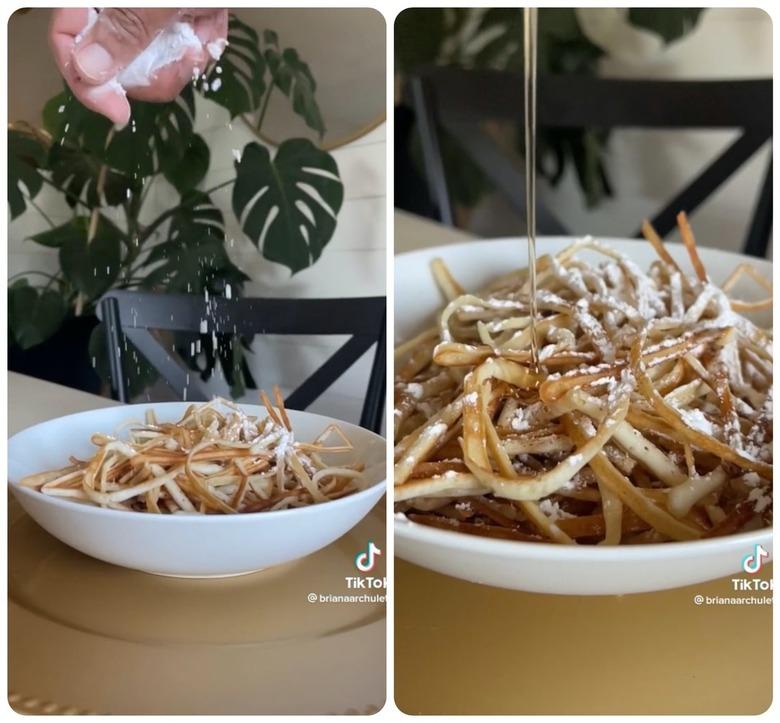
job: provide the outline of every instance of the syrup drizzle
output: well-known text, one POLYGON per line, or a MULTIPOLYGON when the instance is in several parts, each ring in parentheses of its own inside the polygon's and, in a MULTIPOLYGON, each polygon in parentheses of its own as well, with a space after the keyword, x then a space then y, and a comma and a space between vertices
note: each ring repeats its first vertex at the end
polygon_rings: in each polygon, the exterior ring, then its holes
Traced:
POLYGON ((537 315, 536 222, 536 95, 537 73, 537 8, 524 8, 524 80, 525 126, 524 130, 526 198, 527 248, 530 289, 530 311, 531 357, 534 370, 539 372, 539 362, 538 343, 536 325, 537 315))

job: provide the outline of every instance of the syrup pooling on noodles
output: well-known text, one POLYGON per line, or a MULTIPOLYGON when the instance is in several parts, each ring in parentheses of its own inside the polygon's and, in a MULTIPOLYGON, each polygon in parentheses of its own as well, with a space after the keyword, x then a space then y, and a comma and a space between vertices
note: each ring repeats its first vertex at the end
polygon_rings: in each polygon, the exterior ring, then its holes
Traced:
MULTIPOLYGON (((448 301, 436 325, 398 348, 395 396, 395 498, 398 511, 411 521, 463 532, 519 540, 617 544, 693 540, 772 524, 772 336, 739 312, 771 308, 771 297, 757 303, 732 300, 709 280, 684 217, 678 218, 695 274, 684 273, 649 227, 645 231, 660 257, 647 272, 609 247, 586 238, 557 254, 538 261, 539 370, 534 370, 531 351, 529 277, 526 270, 508 273, 481 294, 465 294, 440 261, 434 264, 434 274, 448 301)), ((744 265, 735 272, 759 278, 744 265)), ((723 286, 732 289, 734 277, 723 286)))
POLYGON ((127 424, 126 439, 96 433, 91 440, 99 449, 89 461, 71 458, 69 466, 23 478, 20 483, 43 493, 112 509, 157 513, 242 513, 270 511, 306 506, 340 498, 365 488, 362 465, 346 459, 338 467, 323 460, 322 455, 353 452, 351 443, 336 425, 329 426, 311 443, 297 442, 279 390, 275 389, 276 406, 262 393, 268 416, 264 418, 248 416, 235 404, 225 399, 190 406, 178 422, 159 422, 153 411, 147 412, 145 421, 127 424))

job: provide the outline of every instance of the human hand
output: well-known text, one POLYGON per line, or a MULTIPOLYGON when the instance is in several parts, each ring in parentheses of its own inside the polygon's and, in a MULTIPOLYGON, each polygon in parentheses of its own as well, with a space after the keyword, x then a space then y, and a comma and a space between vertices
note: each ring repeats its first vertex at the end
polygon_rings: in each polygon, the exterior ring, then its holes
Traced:
POLYGON ((55 60, 65 80, 77 99, 87 107, 106 116, 118 125, 125 125, 130 119, 130 108, 127 98, 155 102, 166 102, 175 98, 186 84, 213 59, 218 56, 226 42, 228 18, 226 9, 187 8, 105 8, 97 12, 87 8, 60 8, 53 10, 49 36, 55 60))

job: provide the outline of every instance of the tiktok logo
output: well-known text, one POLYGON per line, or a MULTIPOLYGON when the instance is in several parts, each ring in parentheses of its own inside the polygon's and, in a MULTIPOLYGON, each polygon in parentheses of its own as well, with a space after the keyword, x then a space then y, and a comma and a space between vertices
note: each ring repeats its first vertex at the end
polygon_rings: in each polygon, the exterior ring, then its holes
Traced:
POLYGON ((749 574, 756 574, 762 569, 763 561, 769 557, 768 551, 759 544, 757 544, 752 553, 744 557, 742 561, 742 567, 745 572, 749 574))
POLYGON ((358 570, 362 572, 369 572, 375 567, 376 557, 382 554, 380 548, 375 545, 372 540, 369 539, 367 549, 357 553, 355 557, 355 565, 358 570))

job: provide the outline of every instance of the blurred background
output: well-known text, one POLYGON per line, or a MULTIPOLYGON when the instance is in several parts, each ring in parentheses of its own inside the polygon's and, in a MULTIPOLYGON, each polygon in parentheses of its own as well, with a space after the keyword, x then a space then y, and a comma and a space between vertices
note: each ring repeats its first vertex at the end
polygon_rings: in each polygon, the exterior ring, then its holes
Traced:
MULTIPOLYGON (((399 15, 395 24, 396 141, 395 204, 400 209, 446 222, 420 143, 420 97, 415 98, 414 78, 425 77, 429 117, 443 160, 453 225, 479 236, 492 237, 524 233, 523 217, 477 163, 474 154, 443 127, 458 121, 457 114, 468 105, 472 112, 484 104, 483 133, 522 171, 522 87, 517 74, 517 97, 501 99, 501 91, 450 78, 443 86, 431 66, 511 74, 522 72, 522 10, 484 9, 409 9, 399 15), (517 102, 517 119, 510 123, 494 120, 490 111, 517 102), (460 81, 472 91, 458 101, 452 99, 460 81), (437 106, 436 92, 448 95, 437 106)), ((772 79, 772 22, 763 10, 742 8, 673 9, 655 8, 629 9, 542 8, 539 12, 539 94, 544 95, 544 75, 569 77, 574 91, 579 77, 675 81, 729 81, 734 93, 720 93, 718 104, 723 107, 741 103, 737 80, 772 79)), ((644 217, 652 217, 739 137, 740 129, 716 128, 676 129, 631 127, 545 128, 540 109, 539 200, 568 233, 631 237, 644 217)), ((771 138, 724 178, 690 216, 699 244, 737 251, 743 250, 751 221, 762 193, 771 208, 771 184, 765 185, 771 154, 771 138)), ((756 123, 771 128, 771 88, 752 109, 726 108, 725 112, 751 114, 756 123)), ((753 253, 771 257, 771 232, 767 232, 753 253)), ((548 98, 548 105, 565 107, 568 100, 563 92, 556 98, 548 98)), ((656 107, 653 115, 664 116, 664 107, 656 107)), ((678 240, 673 229, 666 238, 678 240)))
MULTIPOLYGON (((281 48, 295 48, 289 64, 302 58, 308 66, 295 65, 300 80, 308 71, 316 81, 316 102, 323 129, 279 90, 272 94, 258 132, 258 105, 235 115, 205 92, 195 92, 194 131, 207 145, 207 169, 194 190, 212 189, 236 177, 236 161, 247 144, 257 142, 275 152, 279 143, 291 137, 307 138, 335 160, 344 191, 333 234, 319 259, 293 275, 286 265, 268 260, 242 230, 238 216, 231 211, 231 188, 229 184, 210 193, 211 200, 224 218, 224 234, 219 237, 232 265, 231 273, 247 275, 241 296, 312 298, 379 296, 385 295, 385 228, 386 166, 385 162, 386 28, 382 15, 370 9, 239 9, 235 16, 258 35, 257 47, 271 49, 274 40, 265 31, 275 32, 281 48)), ((44 106, 64 88, 48 49, 47 32, 50 10, 41 9, 19 10, 10 18, 8 32, 8 120, 21 134, 42 136, 44 106)), ((46 182, 21 214, 14 214, 8 228, 8 273, 10 279, 46 279, 39 274, 61 274, 61 250, 30 239, 73 218, 74 210, 64 194, 46 182), (34 270, 38 276, 24 276, 34 270)), ((256 383, 265 388, 277 383, 288 393, 315 371, 348 337, 255 335, 245 361, 256 383)), ((39 375, 41 356, 49 367, 95 364, 94 355, 87 355, 87 340, 70 325, 74 312, 72 305, 65 312, 64 322, 53 334, 51 324, 25 339, 25 350, 12 338, 12 369, 39 375), (24 366, 31 353, 39 358, 35 364, 24 366), (78 346, 77 360, 67 352, 78 346)), ((312 406, 310 410, 357 422, 373 357, 373 347, 312 406)), ((144 224, 177 204, 184 192, 161 176, 145 192, 141 220, 144 224)), ((61 383, 109 393, 105 382, 85 374, 69 375, 50 369, 61 383)), ((133 393, 138 400, 173 398, 164 383, 158 380, 136 386, 133 393)), ((210 393, 229 394, 230 386, 218 362, 206 384, 210 393)), ((121 226, 121 208, 101 202, 100 213, 121 226)), ((255 403, 258 392, 250 388, 239 392, 239 397, 255 403)), ((212 293, 224 294, 224 285, 212 293)), ((24 197, 29 191, 20 185, 24 197)))

